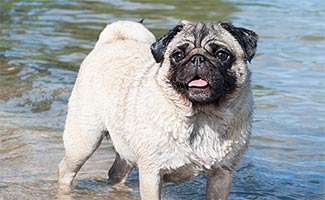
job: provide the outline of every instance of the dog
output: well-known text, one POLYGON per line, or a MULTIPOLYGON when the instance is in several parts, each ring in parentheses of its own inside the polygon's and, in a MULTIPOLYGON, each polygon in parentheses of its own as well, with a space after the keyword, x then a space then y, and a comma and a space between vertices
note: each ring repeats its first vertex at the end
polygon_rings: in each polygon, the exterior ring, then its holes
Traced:
POLYGON ((255 55, 258 37, 253 31, 235 26, 228 22, 194 22, 183 20, 157 41, 151 32, 140 23, 127 21, 118 21, 108 25, 101 33, 94 48, 82 63, 68 105, 68 112, 63 136, 65 155, 59 166, 59 176, 58 180, 60 188, 70 187, 78 171, 100 144, 105 135, 109 134, 116 152, 116 158, 109 172, 109 180, 115 184, 124 184, 132 167, 138 167, 141 200, 160 200, 160 189, 162 180, 180 183, 190 179, 201 173, 207 173, 206 199, 227 199, 230 189, 233 175, 242 155, 246 149, 250 138, 253 107, 253 100, 250 82, 251 74, 247 65, 255 55))

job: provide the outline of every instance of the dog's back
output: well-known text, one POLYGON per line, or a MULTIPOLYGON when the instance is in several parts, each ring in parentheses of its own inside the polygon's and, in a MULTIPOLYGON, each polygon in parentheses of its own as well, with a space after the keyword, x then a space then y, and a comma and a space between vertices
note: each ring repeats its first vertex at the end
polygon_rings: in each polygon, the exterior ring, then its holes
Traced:
POLYGON ((74 104, 82 104, 88 106, 79 106, 83 108, 88 108, 87 114, 93 112, 99 113, 104 110, 101 108, 98 110, 90 105, 101 105, 106 104, 113 108, 117 106, 118 102, 125 97, 128 92, 130 86, 135 79, 136 75, 141 74, 141 71, 146 71, 151 65, 143 65, 143 63, 149 63, 154 64, 154 60, 150 55, 150 44, 155 41, 155 38, 151 32, 140 23, 127 21, 119 21, 108 25, 106 27, 101 33, 95 47, 85 59, 81 65, 75 85, 69 103, 69 107, 74 107, 74 104))
POLYGON ((140 23, 138 23, 127 21, 117 21, 117 22, 107 25, 100 34, 100 35, 95 48, 100 45, 107 43, 112 43, 119 40, 133 40, 146 43, 153 43, 155 40, 155 38, 151 32, 140 23))

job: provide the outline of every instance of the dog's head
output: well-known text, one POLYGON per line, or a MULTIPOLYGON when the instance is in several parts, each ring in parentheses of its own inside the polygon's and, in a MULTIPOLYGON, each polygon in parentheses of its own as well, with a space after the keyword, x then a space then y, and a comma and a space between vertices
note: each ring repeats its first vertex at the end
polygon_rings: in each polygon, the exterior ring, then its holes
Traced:
POLYGON ((194 103, 211 103, 217 101, 228 93, 237 88, 249 80, 249 72, 247 68, 247 61, 251 61, 255 54, 257 43, 257 35, 252 31, 242 28, 238 28, 227 22, 203 23, 195 23, 187 21, 181 21, 178 25, 151 45, 151 51, 157 63, 161 63, 162 73, 167 83, 172 85, 175 90, 194 103))

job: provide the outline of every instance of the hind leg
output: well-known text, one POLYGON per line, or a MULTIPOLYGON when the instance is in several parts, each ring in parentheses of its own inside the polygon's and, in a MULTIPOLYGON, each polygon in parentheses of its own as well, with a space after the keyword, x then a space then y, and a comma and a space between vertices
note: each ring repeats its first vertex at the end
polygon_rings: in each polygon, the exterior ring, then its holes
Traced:
POLYGON ((65 129, 63 136, 65 151, 65 155, 63 159, 60 163, 58 167, 59 175, 58 181, 60 189, 66 189, 70 187, 76 175, 80 169, 87 160, 93 154, 100 144, 104 136, 104 134, 99 127, 96 119, 92 124, 90 120, 86 120, 82 123, 83 120, 77 118, 75 119, 69 116, 68 116, 65 129))
POLYGON ((117 152, 116 154, 115 160, 114 162, 108 173, 109 181, 113 184, 124 184, 132 168, 133 167, 129 166, 127 162, 121 158, 119 154, 117 152))
POLYGON ((206 188, 206 200, 227 200, 231 187, 232 180, 234 171, 230 170, 226 170, 221 168, 217 168, 212 170, 208 173, 206 188))

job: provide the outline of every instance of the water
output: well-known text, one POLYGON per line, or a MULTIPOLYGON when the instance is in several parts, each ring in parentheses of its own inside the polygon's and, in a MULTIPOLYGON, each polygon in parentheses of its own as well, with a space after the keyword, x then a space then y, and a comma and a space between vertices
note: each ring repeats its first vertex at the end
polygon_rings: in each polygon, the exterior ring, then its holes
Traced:
MULTIPOLYGON (((325 2, 320 0, 300 1, 263 0, 254 2, 249 0, 241 1, 237 0, 221 1, 214 0, 202 1, 170 1, 162 0, 149 2, 145 0, 132 1, 104 0, 84 1, 72 0, 34 1, 2 0, 0 4, 0 170, 0 199, 57 199, 56 170, 57 164, 63 156, 62 134, 68 99, 81 62, 94 45, 99 33, 107 23, 120 19, 139 20, 145 18, 145 24, 158 36, 177 23, 179 19, 202 20, 231 20, 236 25, 249 28, 257 32, 260 37, 257 54, 250 66, 253 73, 253 84, 256 106, 252 141, 249 149, 243 158, 235 176, 229 199, 265 199, 270 200, 325 199, 325 149, 325 65, 325 2)), ((132 173, 127 183, 132 191, 117 191, 107 184, 107 171, 113 161, 114 155, 110 141, 106 141, 82 169, 76 180, 74 193, 70 198, 81 199, 139 199, 138 176, 136 171, 132 173)), ((201 176, 181 185, 165 184, 162 195, 164 199, 204 199, 205 176, 201 176)))

